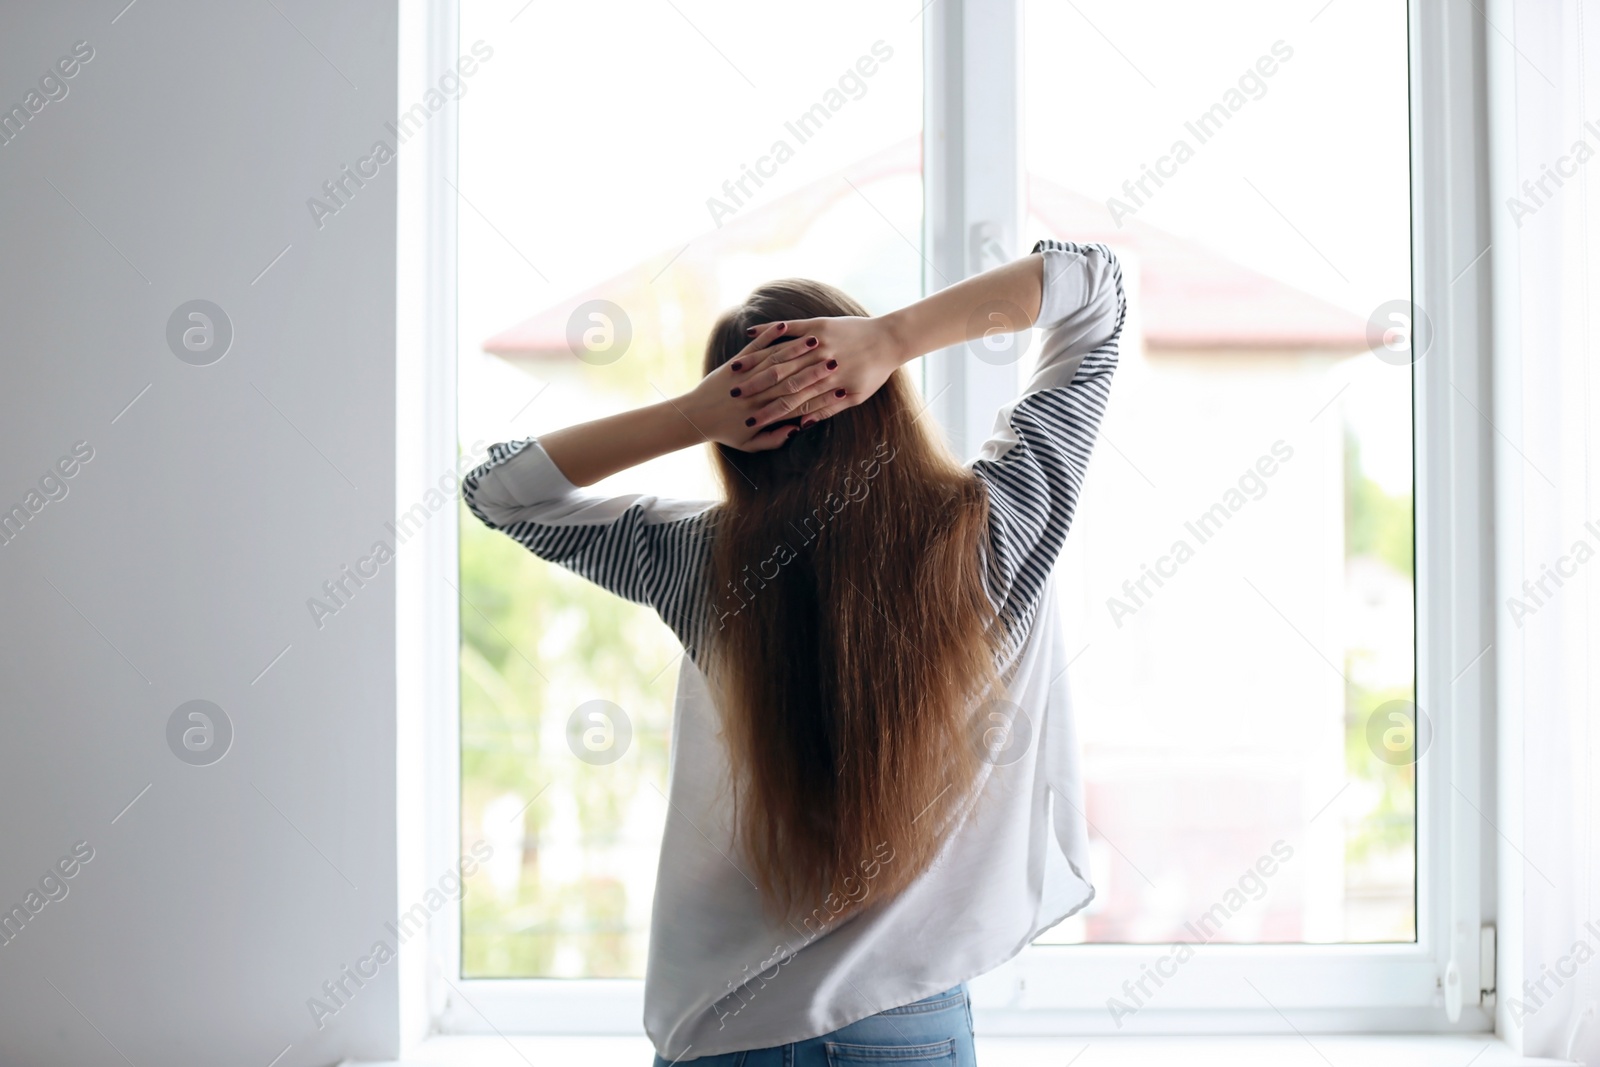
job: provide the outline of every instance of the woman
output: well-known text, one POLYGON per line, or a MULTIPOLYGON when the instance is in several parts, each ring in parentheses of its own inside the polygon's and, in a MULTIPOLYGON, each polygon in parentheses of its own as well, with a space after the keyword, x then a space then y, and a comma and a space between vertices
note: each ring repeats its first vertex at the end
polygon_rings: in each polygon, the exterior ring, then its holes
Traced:
POLYGON ((966 980, 995 967, 1091 899, 1075 750, 1050 573, 1070 525, 1115 365, 1125 304, 1118 262, 1106 247, 1042 240, 1032 254, 877 319, 836 289, 803 280, 767 284, 717 321, 707 345, 703 380, 683 397, 490 449, 490 459, 463 481, 472 513, 537 553, 660 613, 685 646, 674 721, 668 815, 658 874, 645 993, 645 1025, 662 1062, 692 1060, 709 1064, 974 1063, 966 980), (1037 368, 1020 398, 1003 409, 979 458, 960 466, 939 443, 902 366, 918 355, 1034 325, 1047 331, 1037 368), (578 488, 664 453, 709 440, 727 499, 698 503, 582 494, 578 488))

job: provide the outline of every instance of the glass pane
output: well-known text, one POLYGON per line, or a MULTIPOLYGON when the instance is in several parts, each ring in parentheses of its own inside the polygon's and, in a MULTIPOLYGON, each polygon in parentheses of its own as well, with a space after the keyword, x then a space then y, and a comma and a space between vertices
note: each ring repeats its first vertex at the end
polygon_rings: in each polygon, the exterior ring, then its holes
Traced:
MULTIPOLYGON (((460 446, 524 437, 680 392, 697 380, 705 335, 716 315, 763 281, 797 274, 836 284, 878 313, 920 295, 922 63, 916 6, 820 2, 796 19, 791 9, 695 0, 537 5, 463 4, 462 51, 491 52, 463 82, 460 140, 459 357, 460 446)), ((642 977, 659 840, 663 825, 671 707, 680 648, 652 611, 623 602, 540 560, 462 511, 461 554, 462 841, 492 847, 491 859, 470 879, 463 905, 463 973, 470 977, 642 977), (569 742, 569 719, 591 700, 616 706, 632 734, 623 747, 621 728, 569 742)), ((664 458, 592 490, 704 499, 716 493, 704 454, 698 450, 664 458)))
POLYGON ((1047 934, 1043 942, 1402 942, 1415 938, 1415 783, 1402 713, 1414 695, 1411 377, 1407 354, 1371 344, 1370 321, 1397 346, 1405 323, 1391 302, 1410 300, 1406 5, 1398 0, 1348 0, 1302 7, 1258 0, 1027 3, 1025 84, 1028 232, 1112 244, 1122 259, 1131 304, 1121 367, 1060 580, 1100 894, 1090 909, 1047 934))

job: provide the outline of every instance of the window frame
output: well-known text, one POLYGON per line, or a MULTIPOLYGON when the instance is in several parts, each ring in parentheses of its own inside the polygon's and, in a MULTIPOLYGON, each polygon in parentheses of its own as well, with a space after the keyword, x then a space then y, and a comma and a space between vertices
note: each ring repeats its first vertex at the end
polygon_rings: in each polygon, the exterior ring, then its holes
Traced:
MULTIPOLYGON (((1443 0, 1409 0, 1413 298, 1433 322, 1432 348, 1413 365, 1417 701, 1434 723, 1433 746, 1417 765, 1417 941, 1406 945, 1199 945, 1183 974, 1127 1024, 1127 1033, 1283 1033, 1288 1017, 1299 1030, 1330 1032, 1492 1032, 1494 975, 1480 975, 1480 929, 1492 925, 1494 752, 1493 657, 1482 654, 1493 641, 1492 427, 1484 416, 1491 390, 1489 272, 1471 267, 1489 242, 1485 30, 1473 9, 1443 0), (1451 990, 1461 990, 1459 1011, 1451 1012, 1451 990)), ((1021 252, 1021 0, 943 0, 924 9, 926 291, 931 291, 1021 252)), ((401 912, 466 851, 459 832, 459 616, 457 528, 448 523, 426 533, 421 549, 397 563, 400 694, 401 912)), ((450 101, 400 159, 399 500, 414 498, 413 485, 455 466, 456 110, 450 101)), ((462 979, 459 904, 431 922, 423 952, 402 950, 402 1008, 408 1030, 450 1033, 637 1034, 644 986, 638 980, 462 979)), ((1117 1033, 1104 999, 1166 950, 1162 945, 1030 946, 1013 961, 971 983, 978 1023, 989 1034, 1117 1033)), ((958 447, 983 439, 998 406, 1016 395, 1016 367, 988 367, 949 351, 928 357, 925 374, 932 407, 958 447)), ((401 11, 401 100, 415 98, 459 53, 458 0, 409 0, 401 11)))

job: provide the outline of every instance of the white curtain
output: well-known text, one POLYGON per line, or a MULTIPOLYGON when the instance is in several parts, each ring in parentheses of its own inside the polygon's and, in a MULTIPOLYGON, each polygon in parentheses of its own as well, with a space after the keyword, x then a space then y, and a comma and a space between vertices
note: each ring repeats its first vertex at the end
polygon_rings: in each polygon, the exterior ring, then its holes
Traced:
POLYGON ((1600 1064, 1600 889, 1600 784, 1595 755, 1600 707, 1600 357, 1600 0, 1504 0, 1482 6, 1492 60, 1491 103, 1496 359, 1494 421, 1496 441, 1497 656, 1501 785, 1494 830, 1501 859, 1499 1030, 1526 1053, 1600 1064))

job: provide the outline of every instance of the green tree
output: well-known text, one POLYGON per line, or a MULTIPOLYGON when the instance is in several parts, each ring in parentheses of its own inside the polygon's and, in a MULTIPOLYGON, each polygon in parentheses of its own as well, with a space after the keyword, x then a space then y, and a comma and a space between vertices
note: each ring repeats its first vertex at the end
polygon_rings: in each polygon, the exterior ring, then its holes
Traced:
MULTIPOLYGON (((1416 778, 1414 765, 1394 766, 1377 758, 1368 741, 1368 721, 1377 709, 1392 700, 1415 701, 1414 677, 1409 684, 1373 689, 1346 681, 1345 756, 1348 775, 1376 796, 1370 808, 1346 831, 1346 885, 1362 882, 1364 868, 1373 869, 1397 854, 1413 853, 1415 848, 1416 778)), ((1359 441, 1346 429, 1344 452, 1346 559, 1373 556, 1413 581, 1413 494, 1391 495, 1366 474, 1362 466, 1359 441)), ((1395 940, 1409 940, 1415 937, 1415 912, 1412 904, 1403 923, 1393 931, 1395 940)), ((1345 673, 1347 680, 1355 675, 1356 660, 1363 650, 1352 645, 1345 653, 1345 673)))
MULTIPOLYGON (((642 977, 646 930, 627 925, 627 887, 592 858, 619 848, 623 821, 637 794, 666 789, 668 732, 678 643, 650 609, 631 604, 536 557, 503 534, 485 527, 463 507, 460 512, 462 841, 502 837, 509 828, 484 826, 485 806, 507 794, 532 802, 521 815, 524 841, 519 882, 511 896, 498 894, 485 869, 473 875, 463 902, 463 974, 474 977, 524 977, 557 973, 587 977, 642 977), (578 704, 590 699, 606 699, 621 707, 633 726, 630 748, 617 762, 596 767, 577 758, 565 743, 566 722, 578 704), (567 829, 554 824, 563 811, 575 811, 583 864, 546 884, 541 877, 539 850, 567 829)), ((627 863, 654 866, 654 853, 624 858, 627 863)))

